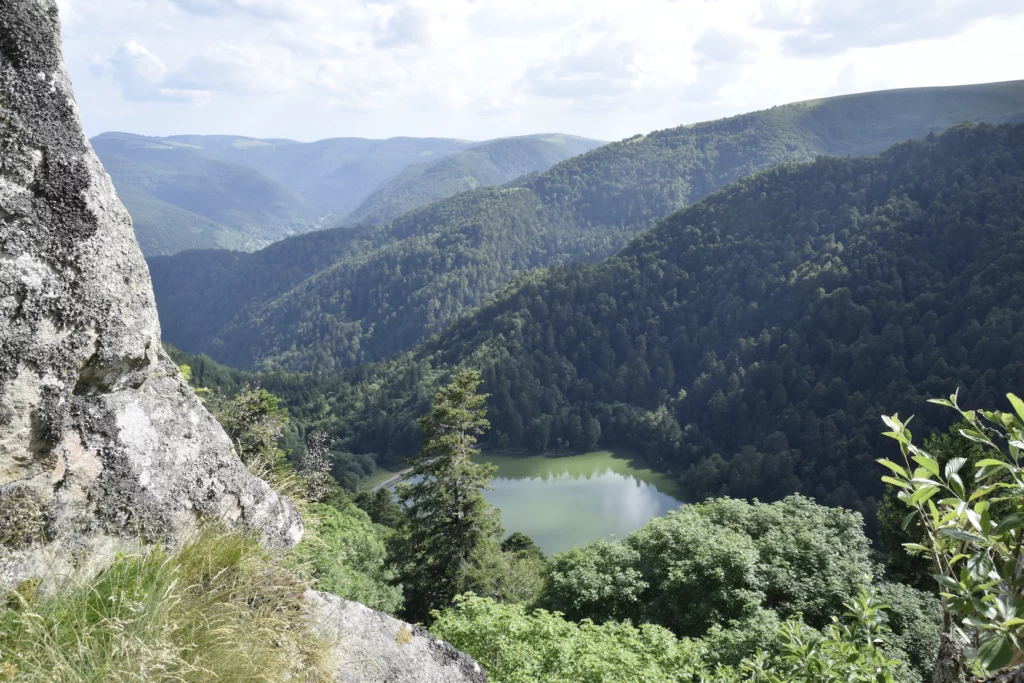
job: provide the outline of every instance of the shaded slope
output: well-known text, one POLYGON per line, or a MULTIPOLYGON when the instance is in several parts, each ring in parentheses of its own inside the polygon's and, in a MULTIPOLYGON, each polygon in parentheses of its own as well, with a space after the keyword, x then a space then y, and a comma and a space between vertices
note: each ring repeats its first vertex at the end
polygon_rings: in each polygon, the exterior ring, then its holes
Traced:
MULTIPOLYGON (((809 160, 820 154, 869 154, 907 136, 921 136, 960 120, 1004 120, 1024 113, 1024 82, 878 92, 789 105, 713 122, 661 131, 610 144, 503 187, 475 190, 424 207, 374 231, 327 269, 306 268, 307 280, 228 319, 205 309, 213 290, 184 299, 178 282, 191 276, 187 257, 162 264, 167 275, 156 290, 168 339, 186 350, 207 352, 220 361, 239 366, 330 372, 349 365, 385 358, 442 329, 455 316, 472 309, 516 274, 530 268, 568 262, 593 262, 611 254, 662 217, 743 176, 787 162, 809 160), (188 318, 171 315, 165 302, 173 300, 177 309, 190 311, 188 318)), ((218 296, 249 289, 246 278, 217 282, 218 296)), ((274 267, 302 269, 284 246, 274 267)), ((275 278, 272 269, 260 277, 275 278)))
POLYGON ((531 450, 578 448, 589 439, 582 426, 598 421, 601 444, 622 446, 645 456, 653 466, 675 475, 695 500, 713 494, 774 499, 799 490, 824 503, 859 510, 873 521, 880 474, 873 460, 894 447, 881 433, 881 413, 918 414, 916 435, 948 425, 948 412, 927 405, 924 399, 961 389, 964 405, 1003 405, 1003 393, 1024 386, 1024 126, 962 126, 929 140, 903 143, 873 159, 822 159, 807 165, 788 165, 750 177, 668 218, 617 255, 595 265, 560 266, 527 274, 413 353, 319 378, 279 373, 251 375, 192 359, 204 384, 256 381, 286 400, 294 416, 332 431, 345 451, 380 454, 380 462, 394 466, 419 447, 416 420, 450 372, 462 365, 481 369, 488 394, 489 446, 519 446, 531 450))

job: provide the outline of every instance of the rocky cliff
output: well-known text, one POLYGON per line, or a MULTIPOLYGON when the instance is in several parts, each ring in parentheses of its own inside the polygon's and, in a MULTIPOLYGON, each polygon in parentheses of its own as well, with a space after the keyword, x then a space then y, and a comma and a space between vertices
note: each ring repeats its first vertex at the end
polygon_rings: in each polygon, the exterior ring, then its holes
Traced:
MULTIPOLYGON (((113 551, 145 541, 173 541, 205 517, 260 531, 271 545, 290 546, 301 540, 303 524, 294 507, 243 466, 224 431, 200 403, 163 350, 149 274, 133 234, 131 220, 83 134, 61 52, 57 0, 0 0, 0 587, 46 576, 59 591, 61 575, 101 568, 113 551)), ((311 625, 329 641, 336 683, 394 682, 479 683, 487 680, 477 662, 418 628, 331 595, 310 591, 303 598, 311 625)))
POLYGON ((293 506, 244 469, 221 428, 193 394, 161 347, 160 330, 148 271, 133 234, 131 220, 84 135, 61 54, 56 0, 0 0, 0 540, 0 578, 4 584, 81 561, 94 550, 115 547, 123 537, 170 541, 205 515, 262 531, 273 542, 287 546, 300 540, 303 526, 293 506))

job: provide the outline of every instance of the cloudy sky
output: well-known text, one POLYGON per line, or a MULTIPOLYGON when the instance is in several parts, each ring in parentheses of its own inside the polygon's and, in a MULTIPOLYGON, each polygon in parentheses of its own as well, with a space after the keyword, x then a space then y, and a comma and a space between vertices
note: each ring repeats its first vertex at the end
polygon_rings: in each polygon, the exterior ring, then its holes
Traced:
POLYGON ((608 140, 803 99, 888 88, 1024 79, 1024 1, 1010 0, 61 0, 65 53, 88 134, 117 130, 147 134, 224 133, 309 140, 338 136, 387 137, 402 135, 479 139, 540 132, 564 132, 608 140))

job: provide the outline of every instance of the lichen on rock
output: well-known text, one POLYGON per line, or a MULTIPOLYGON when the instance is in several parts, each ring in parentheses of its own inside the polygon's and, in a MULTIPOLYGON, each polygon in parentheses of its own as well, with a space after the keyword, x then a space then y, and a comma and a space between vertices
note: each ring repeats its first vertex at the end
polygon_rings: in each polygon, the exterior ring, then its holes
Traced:
POLYGON ((132 537, 171 541, 206 516, 262 531, 271 542, 289 546, 301 538, 301 521, 293 506, 245 469, 220 426, 199 402, 161 346, 160 329, 148 270, 134 236, 130 217, 84 135, 61 54, 59 18, 55 0, 0 0, 0 502, 19 496, 34 503, 25 510, 45 512, 45 523, 18 519, 12 507, 3 522, 19 536, 0 546, 0 581, 10 586, 38 569, 42 550, 61 548, 82 551, 116 545, 116 539, 132 537))

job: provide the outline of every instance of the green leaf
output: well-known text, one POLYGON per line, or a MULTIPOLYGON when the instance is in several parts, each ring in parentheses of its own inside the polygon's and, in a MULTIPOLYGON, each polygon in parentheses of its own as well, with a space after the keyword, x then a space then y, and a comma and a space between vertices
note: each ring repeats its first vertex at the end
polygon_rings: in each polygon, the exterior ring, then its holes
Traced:
POLYGON ((898 414, 894 414, 893 416, 889 416, 883 415, 881 416, 884 423, 894 432, 899 432, 902 427, 902 423, 899 422, 898 414))
POLYGON ((976 464, 976 468, 990 467, 1005 467, 1006 463, 1000 460, 989 458, 981 460, 976 464))
POLYGON ((1008 393, 1007 397, 1014 409, 1020 419, 1024 422, 1024 401, 1023 401, 1013 393, 1008 393))
POLYGON ((954 407, 950 400, 942 399, 928 399, 927 403, 930 403, 952 408, 954 407))
POLYGON ((912 487, 905 482, 888 476, 884 476, 880 478, 884 482, 898 487, 910 490, 912 487))
POLYGON ((984 410, 980 412, 988 421, 998 425, 1002 425, 1002 414, 998 411, 986 411, 984 410))
POLYGON ((901 476, 905 479, 909 479, 909 475, 905 469, 893 461, 886 459, 878 459, 877 462, 893 471, 895 473, 901 476))
POLYGON ((896 440, 903 444, 909 444, 909 441, 902 433, 894 431, 888 431, 882 432, 882 436, 883 435, 896 440))
POLYGON ((915 505, 922 504, 938 493, 940 489, 935 484, 930 486, 923 486, 916 491, 911 498, 911 504, 915 505))
POLYGON ((984 542, 983 538, 979 536, 960 529, 952 528, 945 528, 938 531, 944 535, 949 536, 958 540, 976 543, 984 542))
POLYGON ((945 467, 945 475, 947 478, 954 474, 958 473, 959 471, 967 461, 967 459, 963 457, 957 457, 948 461, 945 467))
POLYGON ((901 529, 906 530, 911 522, 917 514, 917 510, 913 510, 904 517, 901 524, 901 529))
POLYGON ((1024 525, 1024 513, 1014 513, 1002 519, 997 525, 994 531, 995 534, 1000 534, 1012 529, 1017 529, 1024 525))
POLYGON ((984 641, 979 648, 977 656, 979 662, 984 669, 988 671, 993 671, 1009 665, 1013 661, 1014 652, 1008 637, 1001 634, 991 636, 984 641))
POLYGON ((916 455, 911 458, 935 477, 940 477, 940 470, 938 462, 933 458, 923 455, 916 455))
POLYGON ((979 432, 972 430, 968 430, 963 429, 959 430, 960 434, 969 440, 988 445, 990 442, 987 438, 983 437, 979 432))
POLYGON ((981 523, 981 517, 977 511, 968 509, 966 512, 966 515, 970 523, 975 529, 977 532, 984 533, 981 523))
POLYGON ((949 478, 949 483, 950 487, 957 496, 962 499, 965 495, 965 488, 963 483, 958 474, 952 474, 949 478))
POLYGON ((949 577, 941 574, 934 574, 933 578, 944 587, 948 588, 953 593, 961 592, 963 588, 960 583, 949 577))
POLYGON ((909 550, 914 550, 922 552, 930 552, 930 548, 921 544, 915 543, 906 543, 902 546, 909 550))

